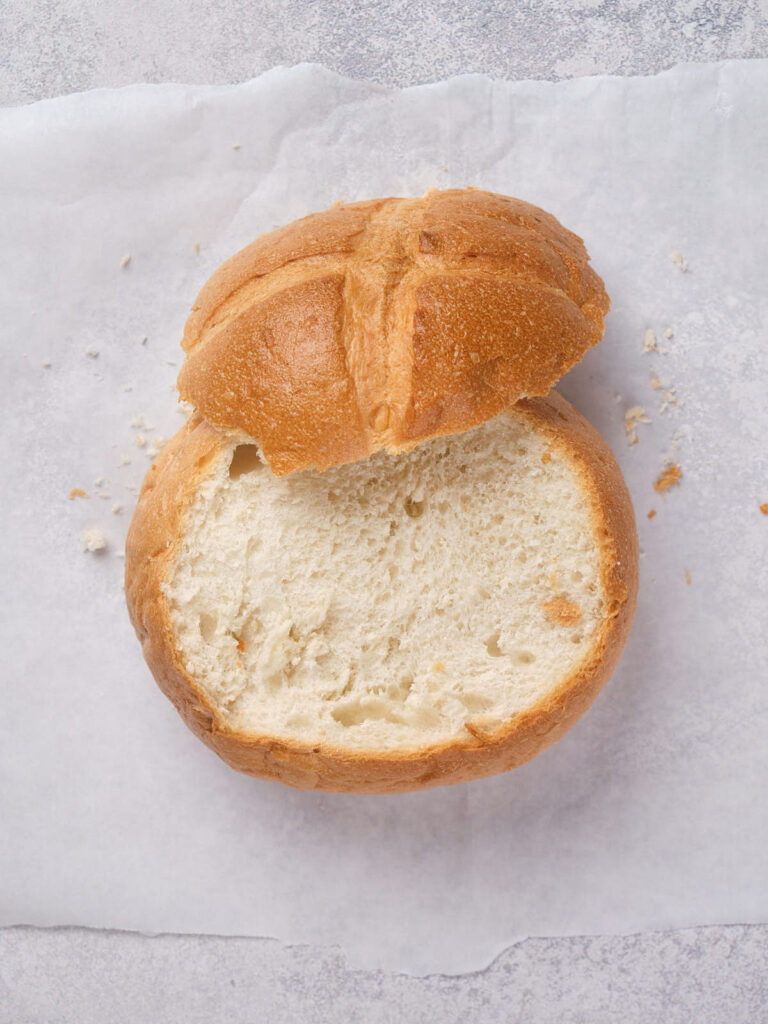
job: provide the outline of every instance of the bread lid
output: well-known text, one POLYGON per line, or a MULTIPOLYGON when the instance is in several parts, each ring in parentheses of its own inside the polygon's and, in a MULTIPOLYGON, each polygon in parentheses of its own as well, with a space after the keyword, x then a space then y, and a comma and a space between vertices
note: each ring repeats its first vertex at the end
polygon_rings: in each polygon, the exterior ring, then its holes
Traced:
POLYGON ((460 432, 487 420, 524 396, 543 396, 601 337, 609 302, 602 280, 590 266, 584 243, 547 212, 520 200, 473 189, 428 192, 419 199, 389 198, 336 206, 264 235, 223 264, 201 290, 186 325, 182 344, 187 356, 178 380, 180 393, 211 425, 255 439, 274 473, 281 475, 312 466, 322 469, 363 458, 377 450, 403 451, 431 437, 460 432))

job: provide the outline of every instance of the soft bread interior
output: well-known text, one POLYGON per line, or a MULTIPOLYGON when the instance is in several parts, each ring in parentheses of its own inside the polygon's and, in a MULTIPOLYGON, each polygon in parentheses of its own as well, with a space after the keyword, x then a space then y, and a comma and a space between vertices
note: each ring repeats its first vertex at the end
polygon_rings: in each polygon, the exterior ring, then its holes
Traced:
POLYGON ((164 589, 182 663, 230 728, 253 734, 360 750, 409 750, 489 731, 544 697, 583 661, 601 626, 605 604, 592 504, 572 460, 553 447, 527 416, 513 410, 463 434, 434 440, 395 458, 384 453, 321 473, 307 470, 278 479, 263 462, 255 446, 226 438, 187 515, 178 555, 164 589))

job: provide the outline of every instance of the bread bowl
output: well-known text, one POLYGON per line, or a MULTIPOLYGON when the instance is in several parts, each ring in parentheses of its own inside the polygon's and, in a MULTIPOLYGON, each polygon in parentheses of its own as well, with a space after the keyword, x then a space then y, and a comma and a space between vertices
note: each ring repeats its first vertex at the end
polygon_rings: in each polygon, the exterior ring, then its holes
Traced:
POLYGON ((185 331, 180 392, 197 410, 147 474, 127 542, 126 593, 131 617, 153 675, 192 731, 239 771, 302 788, 365 793, 392 793, 478 778, 518 766, 558 739, 589 706, 618 661, 631 625, 637 590, 637 542, 631 502, 616 461, 598 433, 550 387, 600 336, 608 299, 580 241, 544 212, 520 202, 472 190, 340 206, 262 238, 222 266, 200 293, 185 331))

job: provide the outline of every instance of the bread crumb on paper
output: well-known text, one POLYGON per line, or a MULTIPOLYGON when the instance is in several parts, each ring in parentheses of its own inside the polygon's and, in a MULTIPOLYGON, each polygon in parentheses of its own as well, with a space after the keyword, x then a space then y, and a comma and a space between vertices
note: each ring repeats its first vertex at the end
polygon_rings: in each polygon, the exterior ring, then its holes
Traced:
POLYGON ((679 485, 681 479, 683 474, 679 465, 673 463, 666 467, 658 477, 653 486, 654 490, 658 493, 664 494, 671 488, 679 485))
POLYGON ((232 145, 232 149, 238 151, 236 150, 240 150, 241 146, 241 144, 239 143, 235 143, 232 145))
POLYGON ((184 400, 179 400, 177 403, 177 412, 182 415, 188 420, 194 412, 194 406, 190 403, 184 400))
POLYGON ((145 346, 148 340, 148 336, 145 335, 140 337, 140 344, 145 346))
POLYGON ((686 584, 690 585, 691 583, 691 575, 690 573, 687 569, 685 573, 685 578, 686 584))
POLYGON ((116 551, 115 553, 115 557, 119 559, 124 559, 125 557, 125 552, 123 551, 116 551))
POLYGON ((667 327, 664 333, 666 339, 671 339, 674 335, 673 329, 671 327, 667 327))
POLYGON ((762 514, 768 516, 768 502, 767 502, 760 505, 759 508, 762 514))
POLYGON ((121 461, 120 465, 122 466, 126 466, 131 465, 131 458, 125 455, 121 456, 121 461))
POLYGON ((159 454, 167 442, 165 438, 158 436, 153 439, 146 453, 148 457, 152 460, 159 454))
POLYGON ((123 510, 123 505, 120 503, 114 503, 112 507, 112 514, 120 514, 123 510))
POLYGON ((46 359, 41 362, 41 364, 42 368, 46 369, 50 369, 52 365, 51 360, 47 359, 46 359))
POLYGON ((656 510, 655 509, 651 509, 647 514, 647 518, 650 519, 654 518, 657 514, 656 510))
POLYGON ((121 268, 126 269, 131 262, 132 257, 130 253, 123 254, 120 264, 121 268))
POLYGON ((90 527, 83 530, 80 535, 82 551, 95 553, 106 549, 107 543, 102 531, 97 527, 90 527))
POLYGON ((137 447, 142 448, 146 446, 146 439, 143 434, 137 434, 135 438, 135 443, 137 447))
POLYGON ((670 260, 683 272, 689 272, 689 266, 679 251, 676 250, 670 253, 670 260))
POLYGON ((100 492, 98 495, 99 498, 105 500, 109 500, 111 497, 110 493, 106 492, 100 492))
POLYGON ((650 424, 652 420, 647 416, 643 407, 636 405, 628 409, 625 413, 624 417, 625 431, 629 444, 633 445, 638 443, 637 426, 639 423, 650 424))
POLYGON ((659 354, 668 354, 668 349, 659 346, 656 337, 655 332, 650 328, 645 331, 643 349, 644 353, 649 353, 653 352, 659 354))
POLYGON ((661 391, 663 399, 660 408, 661 413, 665 412, 667 408, 673 405, 678 407, 682 407, 683 403, 676 397, 676 387, 666 387, 659 378, 655 371, 652 370, 650 380, 652 389, 661 391))
POLYGON ((193 249, 196 255, 199 255, 200 251, 200 243, 198 242, 194 242, 193 245, 193 249))
POLYGON ((132 420, 130 424, 131 428, 137 429, 144 428, 146 425, 142 415, 138 413, 132 420))
POLYGON ((78 487, 74 487, 70 492, 68 496, 69 500, 73 500, 77 498, 89 498, 89 494, 83 489, 78 487))
POLYGON ((99 357, 100 351, 94 347, 90 347, 86 350, 85 355, 90 358, 95 359, 99 357))

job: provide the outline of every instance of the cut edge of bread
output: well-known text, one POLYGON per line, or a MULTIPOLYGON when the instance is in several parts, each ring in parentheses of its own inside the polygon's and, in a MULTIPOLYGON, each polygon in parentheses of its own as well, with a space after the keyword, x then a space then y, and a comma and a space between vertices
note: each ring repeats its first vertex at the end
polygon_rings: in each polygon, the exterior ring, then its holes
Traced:
MULTIPOLYGON (((604 606, 593 640, 579 664, 539 699, 504 721, 484 725, 481 715, 469 719, 463 734, 439 742, 402 749, 365 749, 323 741, 311 742, 235 728, 202 685, 187 671, 168 598, 169 583, 181 556, 186 518, 201 483, 221 452, 222 443, 234 443, 196 415, 164 450, 146 478, 128 540, 126 564, 126 594, 133 624, 141 640, 146 659, 160 687, 172 701, 189 727, 232 767, 251 775, 275 779, 297 788, 370 793, 398 792, 463 781, 502 772, 525 762, 562 736, 589 706, 614 669, 628 635, 636 601, 638 550, 632 505, 618 466, 603 438, 564 400, 554 393, 545 399, 529 399, 517 404, 508 414, 523 418, 573 470, 589 502, 591 527, 599 558, 599 574, 604 606)), ((570 614, 567 604, 558 606, 555 593, 550 614, 570 614)))

